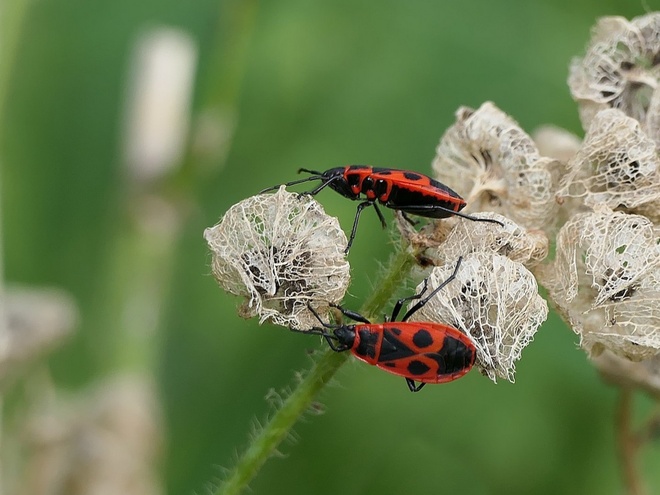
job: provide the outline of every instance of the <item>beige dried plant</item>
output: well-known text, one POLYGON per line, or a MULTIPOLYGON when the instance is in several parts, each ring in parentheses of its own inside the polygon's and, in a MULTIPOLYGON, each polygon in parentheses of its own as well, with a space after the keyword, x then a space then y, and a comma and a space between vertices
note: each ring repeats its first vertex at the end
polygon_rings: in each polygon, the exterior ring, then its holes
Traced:
POLYGON ((289 193, 282 187, 274 194, 262 194, 248 198, 233 206, 214 227, 205 230, 204 236, 212 253, 212 271, 219 284, 228 292, 245 297, 246 301, 240 308, 241 315, 247 318, 258 315, 260 322, 268 321, 297 330, 305 330, 317 326, 319 322, 307 307, 311 305, 321 313, 327 313, 329 304, 341 302, 350 281, 349 265, 344 253, 347 243, 347 239, 336 218, 327 215, 319 203, 310 196, 289 193))

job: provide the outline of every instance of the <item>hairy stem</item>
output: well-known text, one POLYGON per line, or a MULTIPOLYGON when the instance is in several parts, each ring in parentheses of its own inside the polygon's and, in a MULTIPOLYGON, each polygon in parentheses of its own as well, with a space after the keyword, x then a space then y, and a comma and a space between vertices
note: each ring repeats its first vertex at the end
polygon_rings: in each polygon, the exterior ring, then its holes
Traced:
MULTIPOLYGON (((328 383, 337 371, 348 359, 350 353, 338 353, 327 349, 288 397, 260 432, 252 441, 229 474, 226 480, 216 491, 215 495, 235 495, 240 493, 255 476, 298 420, 311 405, 319 393, 328 383)), ((407 278, 414 263, 414 258, 405 250, 399 252, 392 257, 381 281, 376 285, 376 289, 362 307, 362 312, 368 317, 375 316, 383 311, 395 292, 407 278)))

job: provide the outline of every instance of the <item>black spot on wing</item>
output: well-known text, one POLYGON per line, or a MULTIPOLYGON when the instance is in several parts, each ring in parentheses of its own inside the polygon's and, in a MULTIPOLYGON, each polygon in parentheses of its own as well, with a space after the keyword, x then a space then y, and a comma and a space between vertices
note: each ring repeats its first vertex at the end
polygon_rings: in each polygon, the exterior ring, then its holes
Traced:
POLYGON ((428 330, 422 328, 416 331, 414 335, 412 340, 415 345, 420 348, 424 348, 429 346, 433 344, 433 338, 428 330))
POLYGON ((421 180, 424 176, 417 173, 408 171, 404 171, 403 173, 404 177, 410 180, 416 181, 421 180))
POLYGON ((430 370, 429 366, 422 362, 417 360, 413 360, 407 365, 407 370, 410 374, 414 376, 418 376, 422 375, 426 373, 430 370))
POLYGON ((449 196, 461 200, 463 199, 460 195, 446 185, 436 180, 431 178, 430 181, 431 186, 435 187, 435 188, 440 190, 449 196))
POLYGON ((373 167, 373 173, 376 173, 380 175, 391 175, 393 172, 393 170, 389 168, 377 167, 373 167))
POLYGON ((438 363, 438 375, 451 374, 463 370, 471 365, 473 358, 473 351, 469 348, 462 341, 446 335, 442 347, 439 352, 426 354, 430 358, 434 360, 438 363))

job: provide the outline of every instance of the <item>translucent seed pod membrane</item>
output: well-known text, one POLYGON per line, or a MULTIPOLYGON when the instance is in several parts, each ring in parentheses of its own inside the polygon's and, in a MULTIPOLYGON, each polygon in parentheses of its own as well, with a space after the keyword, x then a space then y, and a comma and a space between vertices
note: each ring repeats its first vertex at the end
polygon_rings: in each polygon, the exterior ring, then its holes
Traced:
POLYGON ((600 112, 593 118, 582 145, 576 154, 568 163, 567 172, 562 179, 557 196, 560 201, 566 198, 579 198, 588 206, 593 207, 602 203, 613 209, 622 207, 631 212, 649 212, 651 217, 660 218, 660 164, 656 144, 642 129, 638 122, 616 109, 608 109, 600 112))
MULTIPOLYGON (((452 326, 469 336, 477 349, 476 367, 495 382, 498 377, 513 382, 515 375, 515 361, 519 359, 522 351, 532 339, 548 313, 547 303, 539 296, 537 284, 532 274, 521 264, 503 256, 487 252, 474 252, 464 257, 454 280, 445 287, 421 309, 415 315, 415 320, 440 322, 452 326)), ((451 275, 455 265, 448 264, 442 267, 435 267, 429 277, 427 291, 433 290, 451 275)), ((417 288, 422 291, 423 283, 417 288)))
POLYGON ((432 165, 437 179, 449 185, 465 198, 471 211, 494 211, 506 216, 525 228, 551 230, 556 218, 558 206, 554 197, 554 191, 558 176, 559 160, 541 156, 532 138, 521 129, 516 121, 488 101, 476 110, 466 107, 460 107, 456 114, 456 122, 443 135, 436 149, 436 155, 432 165))
POLYGON ((251 197, 231 207, 218 224, 205 230, 204 236, 212 253, 212 272, 221 287, 229 292, 247 298, 239 310, 242 317, 258 316, 260 323, 267 321, 298 330, 304 330, 320 326, 318 321, 308 308, 308 303, 322 314, 327 314, 329 303, 339 303, 347 290, 350 278, 349 265, 344 255, 347 239, 336 218, 326 215, 321 205, 309 196, 287 193, 282 186, 275 194, 265 194, 251 197))
POLYGON ((600 206, 593 212, 578 214, 563 226, 557 238, 556 258, 548 276, 547 286, 551 297, 581 339, 581 346, 593 356, 597 356, 605 349, 632 360, 639 360, 652 357, 660 352, 660 244, 659 230, 644 216, 611 211, 605 206, 600 206))
POLYGON ((592 36, 584 57, 573 59, 568 82, 573 98, 578 104, 583 127, 587 129, 595 115, 603 109, 616 108, 640 122, 654 139, 658 139, 657 114, 652 111, 657 108, 660 76, 660 67, 658 63, 658 53, 660 53, 660 13, 655 12, 629 20, 622 17, 602 17, 593 29, 592 36))
POLYGON ((543 231, 535 230, 528 231, 511 220, 499 214, 491 212, 479 212, 479 218, 495 219, 503 223, 503 226, 489 222, 457 221, 447 233, 443 233, 441 241, 436 245, 428 247, 424 254, 435 265, 440 266, 454 263, 460 256, 475 252, 488 252, 505 256, 528 267, 536 266, 548 256, 548 239, 543 231))

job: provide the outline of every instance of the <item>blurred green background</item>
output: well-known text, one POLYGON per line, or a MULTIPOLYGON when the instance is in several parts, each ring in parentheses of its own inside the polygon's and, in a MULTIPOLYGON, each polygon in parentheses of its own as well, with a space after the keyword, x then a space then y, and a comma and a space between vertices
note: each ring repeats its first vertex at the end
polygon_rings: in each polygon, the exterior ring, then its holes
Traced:
MULTIPOLYGON (((95 2, 52 0, 29 2, 10 75, 2 136, 2 203, 6 276, 9 281, 69 289, 81 306, 82 322, 75 337, 49 359, 55 383, 73 391, 108 371, 99 361, 113 326, 102 318, 114 250, 127 226, 121 144, 125 89, 132 46, 142 28, 161 24, 186 30, 198 44, 199 52, 193 119, 214 104, 237 118, 227 157, 213 157, 214 170, 202 167, 193 153, 183 171, 161 186, 168 196, 183 200, 187 214, 172 266, 172 280, 165 293, 162 333, 152 344, 157 360, 157 376, 165 411, 166 447, 160 469, 169 494, 205 493, 247 444, 254 422, 263 422, 272 409, 265 397, 292 384, 295 372, 310 367, 309 350, 321 348, 319 341, 236 316, 237 299, 219 290, 210 274, 210 258, 201 234, 233 204, 272 184, 295 179, 298 166, 324 169, 353 162, 429 171, 437 142, 461 105, 476 107, 490 99, 529 131, 548 122, 581 134, 577 111, 565 84, 570 58, 582 54, 595 18, 605 15, 637 16, 659 5, 619 0, 352 2, 165 0, 95 2)), ((517 384, 494 383, 474 372, 458 381, 411 395, 402 381, 376 369, 351 361, 321 398, 325 412, 297 425, 292 439, 280 447, 284 457, 271 459, 251 484, 253 494, 355 494, 446 493, 493 494, 621 493, 613 425, 617 391, 603 384, 568 329, 553 315, 525 351, 517 369, 517 384)), ((392 247, 373 213, 366 213, 350 256, 353 280, 345 305, 356 310, 374 285, 392 247)), ((356 205, 328 191, 317 198, 348 229, 356 205)), ((644 474, 650 486, 660 490, 660 453, 657 446, 643 452, 644 474)), ((641 411, 651 406, 641 398, 641 411)))

